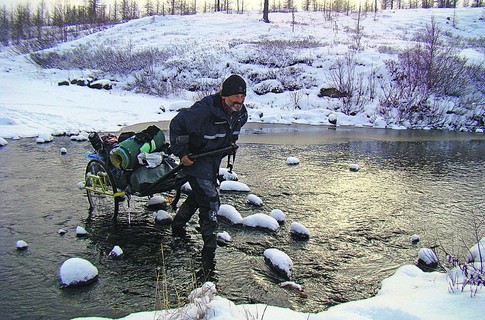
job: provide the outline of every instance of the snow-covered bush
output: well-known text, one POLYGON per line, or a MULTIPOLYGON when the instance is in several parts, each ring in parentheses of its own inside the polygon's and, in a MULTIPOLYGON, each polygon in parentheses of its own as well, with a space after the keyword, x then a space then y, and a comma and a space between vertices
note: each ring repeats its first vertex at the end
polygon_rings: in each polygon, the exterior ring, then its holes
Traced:
POLYGON ((459 258, 454 255, 447 253, 446 259, 446 263, 441 266, 447 272, 449 283, 449 290, 452 291, 456 289, 463 291, 468 287, 472 296, 476 294, 477 290, 481 287, 485 287, 485 237, 484 237, 468 249, 468 254, 466 258, 465 263, 461 262, 459 258))
POLYGON ((472 130, 479 126, 484 127, 483 114, 484 110, 485 94, 484 90, 478 91, 476 89, 484 86, 484 80, 485 68, 481 65, 469 64, 466 59, 459 56, 457 40, 445 42, 445 36, 443 31, 436 21, 432 18, 430 23, 416 35, 416 45, 400 52, 396 60, 386 60, 386 66, 393 81, 389 83, 381 82, 381 93, 379 101, 381 113, 389 123, 407 123, 413 127, 442 127, 444 123, 449 122, 452 130, 467 128, 472 130), (472 113, 465 118, 473 120, 468 123, 457 121, 454 125, 453 114, 469 109, 472 113), (447 101, 451 102, 451 107, 445 109, 439 106, 447 105, 447 101))
POLYGON ((282 93, 284 90, 282 83, 277 80, 266 80, 257 84, 253 87, 253 91, 257 94, 259 95, 263 95, 269 93, 282 93))
POLYGON ((283 84, 284 89, 288 91, 292 91, 311 88, 317 85, 317 80, 314 74, 309 72, 305 68, 298 66, 289 66, 291 67, 284 68, 279 71, 277 79, 283 84))
MULTIPOLYGON (((331 69, 329 73, 329 80, 334 88, 341 93, 341 100, 342 104, 341 111, 347 115, 355 115, 363 111, 365 105, 369 103, 371 97, 369 93, 370 91, 368 85, 365 84, 365 78, 364 73, 357 70, 357 63, 354 55, 355 54, 349 51, 344 58, 340 58, 336 60, 335 64, 331 69)), ((368 83, 372 83, 370 80, 368 83)))

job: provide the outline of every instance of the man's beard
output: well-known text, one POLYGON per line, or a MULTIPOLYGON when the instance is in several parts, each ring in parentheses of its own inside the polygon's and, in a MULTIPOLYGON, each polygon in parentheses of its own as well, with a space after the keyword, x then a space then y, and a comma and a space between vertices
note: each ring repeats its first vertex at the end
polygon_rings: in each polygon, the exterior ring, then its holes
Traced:
POLYGON ((236 112, 238 111, 242 108, 242 104, 238 103, 235 103, 231 105, 230 104, 229 109, 234 112, 236 112))

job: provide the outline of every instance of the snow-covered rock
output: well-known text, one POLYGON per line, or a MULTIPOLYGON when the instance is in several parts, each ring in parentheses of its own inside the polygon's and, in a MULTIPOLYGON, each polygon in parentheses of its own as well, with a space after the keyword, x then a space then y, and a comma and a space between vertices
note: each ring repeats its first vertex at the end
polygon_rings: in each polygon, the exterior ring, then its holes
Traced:
POLYGON ((265 260, 270 266, 273 270, 291 280, 293 269, 293 263, 291 259, 287 254, 280 250, 275 248, 265 249, 264 254, 265 260))
POLYGON ((226 245, 231 242, 232 242, 232 239, 228 232, 224 231, 223 232, 217 233, 217 243, 222 246, 226 245))
POLYGON ((80 258, 70 258, 64 262, 60 268, 59 274, 61 283, 66 287, 71 286, 77 286, 87 284, 97 279, 98 275, 98 269, 92 264, 88 261, 84 259, 80 258))
POLYGON ((81 226, 77 226, 76 229, 76 235, 79 237, 83 237, 88 235, 88 233, 85 228, 81 226))
POLYGON ((65 229, 61 228, 58 230, 58 234, 61 235, 65 235, 67 232, 65 229))
POLYGON ((286 164, 291 165, 296 165, 300 163, 299 159, 295 157, 288 157, 286 161, 286 164))
POLYGON ((8 144, 8 141, 1 137, 0 138, 0 146, 4 146, 8 144))
POLYGON ((223 181, 238 181, 238 177, 236 173, 233 171, 229 172, 229 169, 225 168, 220 168, 219 171, 219 176, 222 177, 223 181))
POLYGON ((270 216, 277 220, 280 224, 284 223, 286 219, 285 215, 283 211, 279 209, 274 209, 270 212, 270 216))
POLYGON ((84 190, 85 185, 85 181, 79 181, 77 184, 78 189, 83 190, 84 190))
POLYGON ((256 195, 252 194, 249 194, 247 197, 247 201, 248 203, 253 205, 258 206, 258 207, 263 205, 263 200, 262 202, 261 198, 256 195))
POLYGON ((111 90, 112 88, 116 83, 108 79, 100 79, 89 83, 88 86, 90 88, 96 89, 100 89, 111 90))
POLYGON ((310 234, 308 229, 304 226, 301 224, 297 222, 292 222, 291 226, 290 227, 290 233, 293 238, 305 240, 309 239, 310 234))
POLYGON ((123 253, 123 249, 122 251, 121 247, 117 246, 117 245, 113 247, 109 254, 109 256, 114 257, 120 257, 123 253))
POLYGON ((67 154, 67 149, 65 147, 61 147, 60 149, 60 153, 63 155, 67 154))
POLYGON ((357 164, 350 164, 349 169, 350 171, 355 172, 359 171, 360 170, 360 166, 357 164))
POLYGON ((146 205, 149 207, 157 207, 166 205, 166 198, 160 195, 154 195, 147 200, 146 205))
POLYGON ((432 269, 436 268, 438 265, 438 261, 439 261, 435 253, 432 249, 426 248, 421 248, 418 253, 418 263, 417 263, 419 267, 431 268, 432 269))
POLYGON ((337 123, 337 115, 334 113, 332 113, 328 115, 328 122, 333 125, 336 125, 337 123))
POLYGON ((471 247, 469 249, 469 253, 466 259, 467 264, 468 263, 475 262, 479 262, 480 260, 484 261, 485 259, 485 238, 484 236, 481 240, 471 247))
POLYGON ((227 242, 231 242, 232 240, 232 239, 228 232, 226 231, 222 231, 224 232, 217 233, 217 238, 223 240, 227 242))
POLYGON ((411 242, 414 244, 418 243, 420 240, 420 239, 419 235, 415 234, 413 234, 411 238, 411 242))
POLYGON ((232 191, 249 192, 250 190, 250 188, 245 184, 241 182, 235 181, 222 181, 220 186, 220 190, 223 191, 232 191))
POLYGON ((154 213, 154 218, 156 223, 167 225, 165 224, 171 224, 173 220, 173 219, 169 213, 167 211, 163 210, 158 210, 158 211, 154 213))
POLYGON ((18 240, 16 243, 16 248, 19 250, 26 250, 28 247, 28 243, 23 240, 18 240))
POLYGON ((288 289, 302 292, 303 290, 302 286, 292 281, 286 281, 279 284, 280 287, 288 289))
POLYGON ((226 204, 222 204, 224 205, 221 205, 217 213, 217 215, 224 218, 229 221, 233 224, 241 224, 243 220, 242 216, 241 215, 237 210, 236 208, 231 205, 226 204))
POLYGON ((66 135, 66 132, 64 130, 60 129, 53 129, 52 135, 55 136, 62 136, 66 135))
POLYGON ((40 144, 42 143, 51 142, 53 140, 53 136, 49 133, 40 133, 36 139, 36 142, 40 144))
POLYGON ((242 223, 244 226, 258 228, 268 229, 274 231, 278 230, 280 226, 277 220, 270 216, 265 214, 259 213, 257 213, 243 218, 242 223))
POLYGON ((75 135, 70 136, 70 140, 77 141, 84 141, 88 140, 89 133, 83 131, 75 135))

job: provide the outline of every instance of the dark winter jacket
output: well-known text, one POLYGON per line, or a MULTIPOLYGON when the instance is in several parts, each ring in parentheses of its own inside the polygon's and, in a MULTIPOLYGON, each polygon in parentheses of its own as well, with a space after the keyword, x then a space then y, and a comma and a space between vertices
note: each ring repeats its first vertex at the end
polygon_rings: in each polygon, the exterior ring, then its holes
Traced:
MULTIPOLYGON (((172 153, 176 156, 180 158, 187 154, 195 154, 207 152, 226 147, 237 141, 242 126, 247 122, 248 116, 246 108, 243 106, 240 110, 229 115, 223 110, 221 97, 219 93, 205 97, 189 108, 183 109, 174 117, 170 123, 170 141, 172 153)), ((183 169, 183 172, 187 175, 214 180, 217 175, 222 158, 226 155, 216 155, 199 158, 190 166, 183 169)))

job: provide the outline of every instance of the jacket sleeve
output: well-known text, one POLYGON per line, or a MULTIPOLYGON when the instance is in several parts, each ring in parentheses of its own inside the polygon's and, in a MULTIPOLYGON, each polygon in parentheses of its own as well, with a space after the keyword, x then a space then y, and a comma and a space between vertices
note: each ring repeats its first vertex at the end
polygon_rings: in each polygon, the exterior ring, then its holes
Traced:
POLYGON ((238 126, 236 129, 237 133, 233 135, 233 141, 235 142, 238 140, 242 127, 246 124, 248 119, 248 115, 247 111, 245 107, 243 107, 238 125, 238 126))
POLYGON ((186 129, 186 125, 184 120, 184 116, 185 110, 183 109, 171 120, 169 128, 170 144, 172 153, 177 157, 181 157, 189 153, 189 147, 188 140, 189 134, 186 129))
POLYGON ((194 148, 197 144, 198 137, 201 137, 201 126, 209 115, 207 105, 199 102, 189 108, 180 110, 178 114, 174 117, 170 123, 170 141, 172 153, 179 158, 194 151, 194 148))

